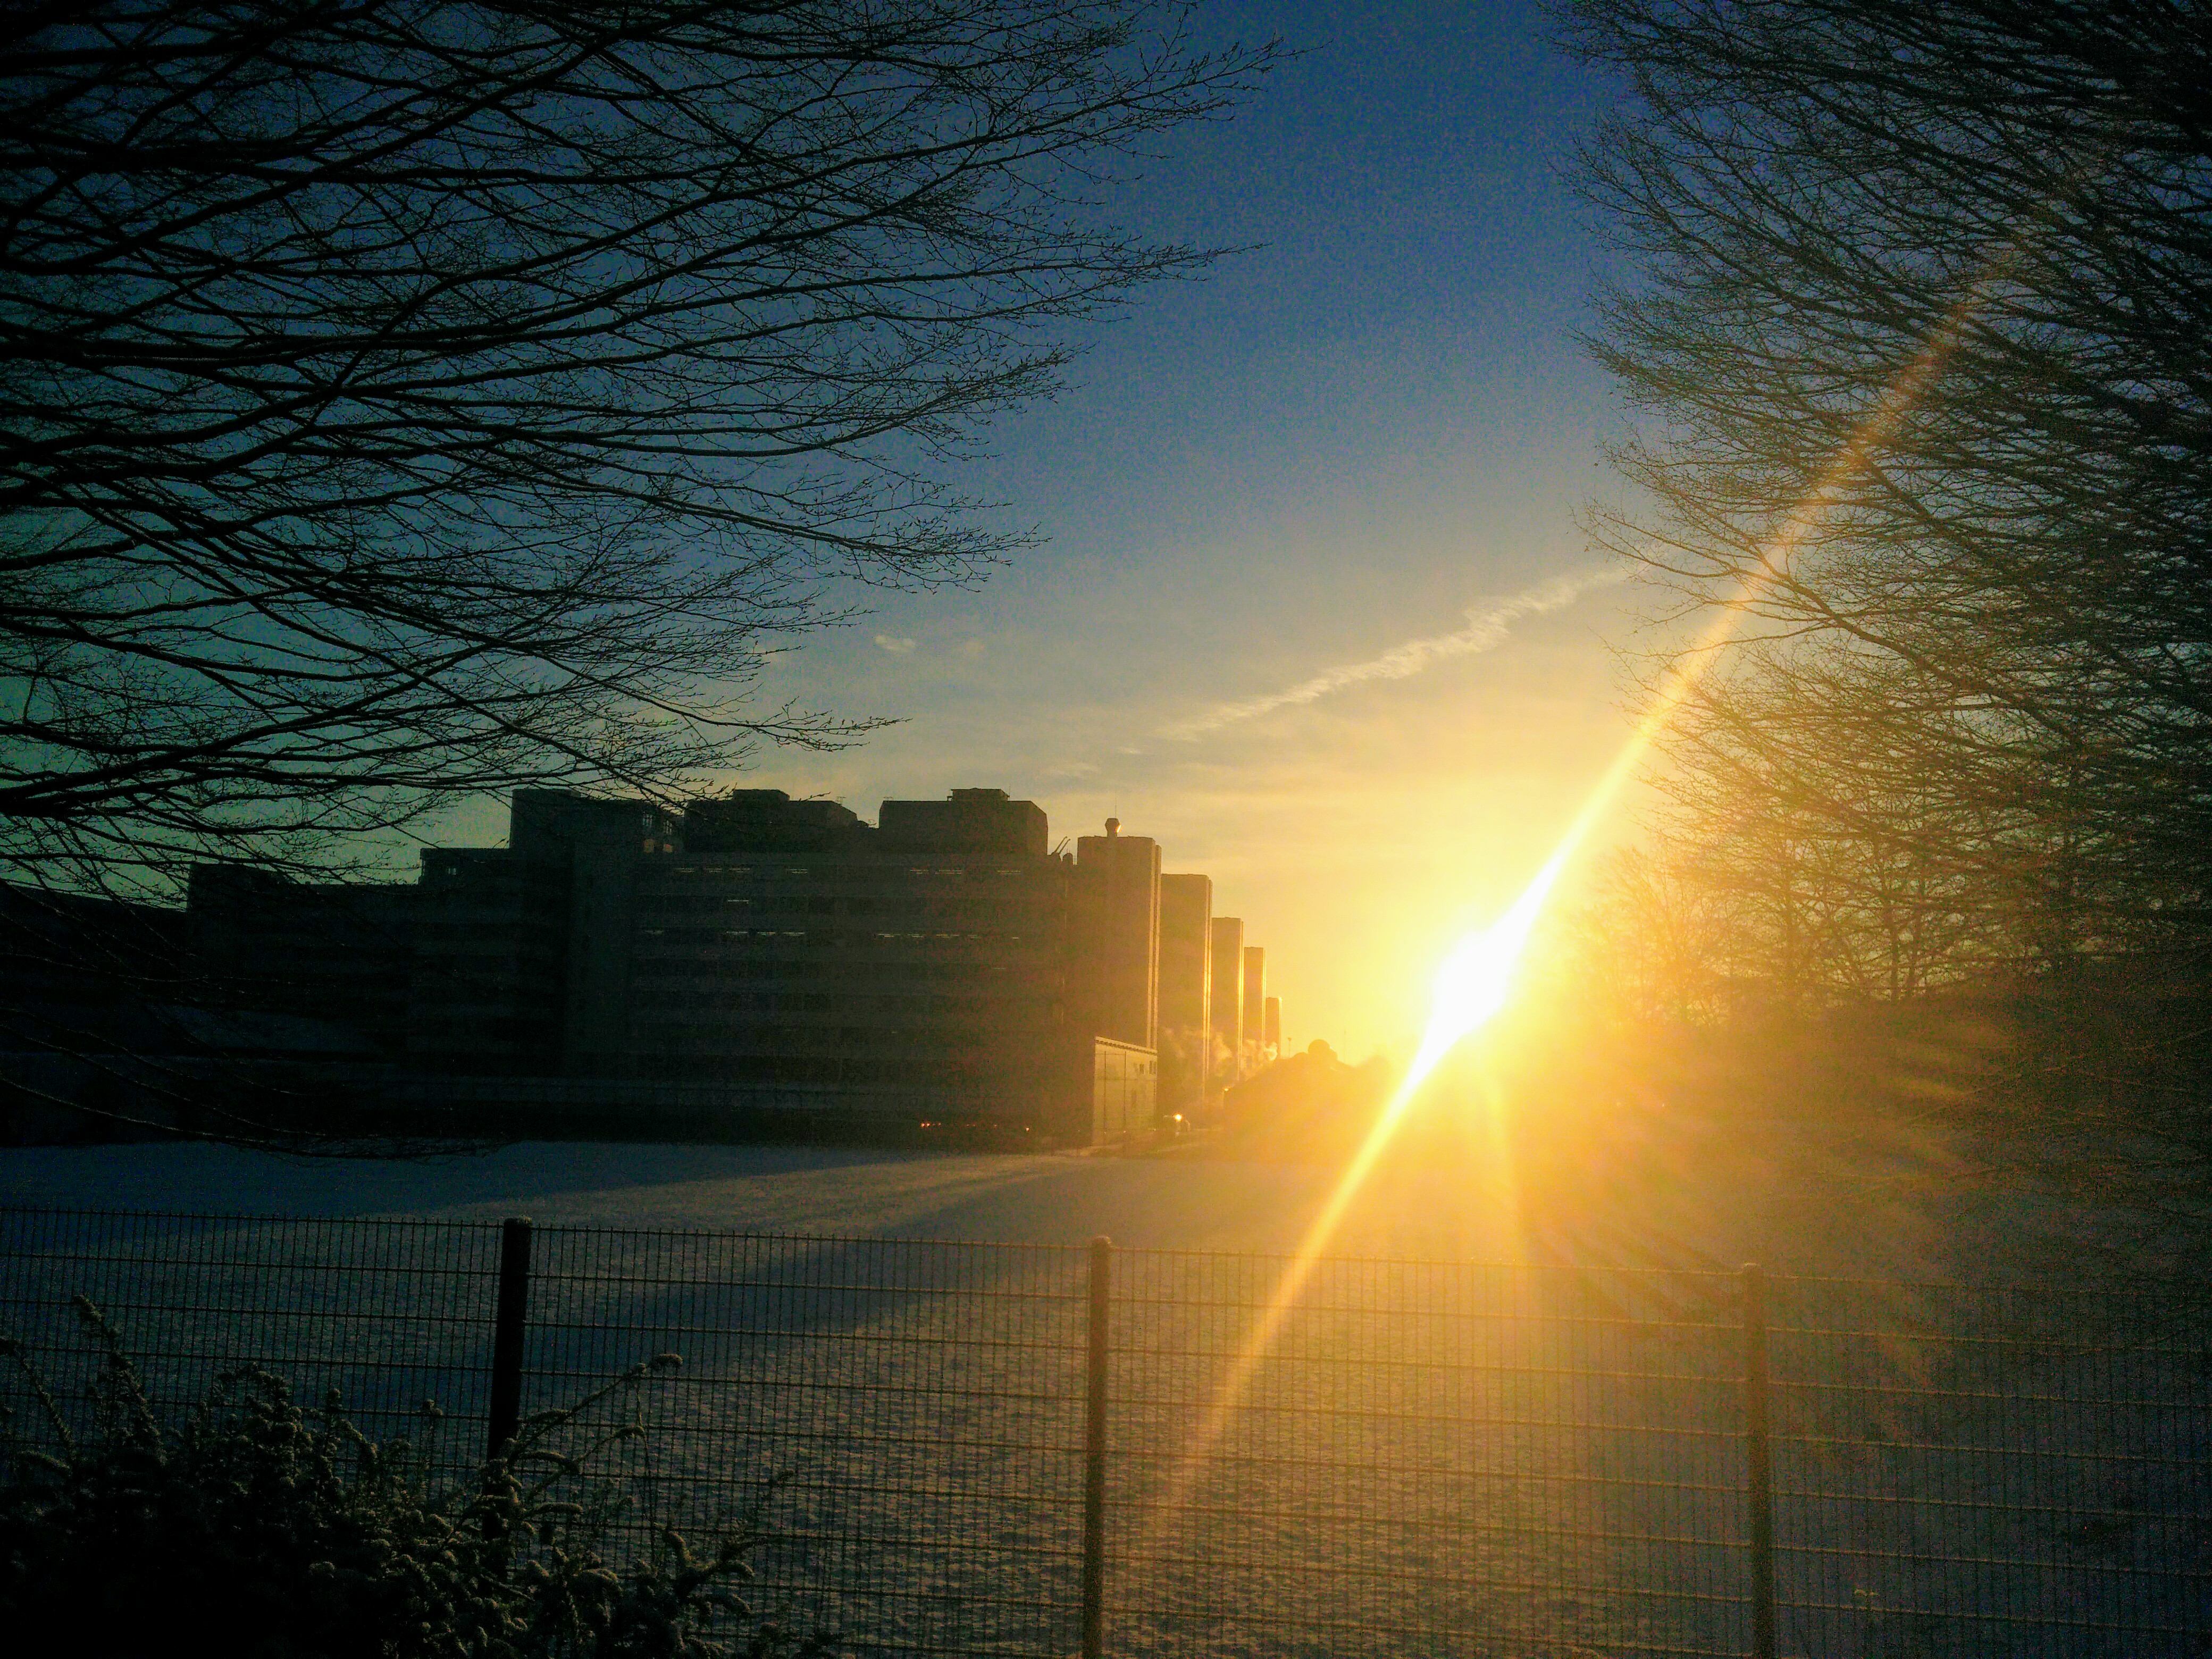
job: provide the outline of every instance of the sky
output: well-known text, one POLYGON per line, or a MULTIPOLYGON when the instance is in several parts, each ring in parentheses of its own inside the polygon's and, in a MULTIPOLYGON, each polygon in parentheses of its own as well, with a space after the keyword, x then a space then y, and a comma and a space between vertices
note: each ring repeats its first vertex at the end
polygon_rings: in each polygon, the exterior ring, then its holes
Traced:
POLYGON ((1629 636, 1628 589, 1587 549, 1577 508, 1610 487, 1600 447, 1620 418, 1602 376, 1574 343, 1601 256, 1563 170, 1610 88, 1554 52, 1535 5, 1202 5, 1202 37, 1282 37, 1302 53, 1230 123, 1188 134, 1122 187, 1112 206, 1121 220, 1162 238, 1245 247, 1201 282, 1151 289, 1128 313, 1097 326, 1060 398, 995 424, 990 461, 955 482, 998 501, 1046 539, 975 592, 874 597, 875 613, 779 659, 765 695, 902 722, 838 754, 769 751, 739 782, 840 799, 872 819, 880 800, 996 786, 1045 807, 1054 837, 1097 833, 1108 815, 1162 842, 1166 870, 1212 875, 1216 914, 1243 916, 1297 1047, 1321 1036, 1350 1058, 1409 1046, 1425 1015, 1427 978, 1456 938, 1502 910, 1544 858, 1629 729, 1613 648, 1629 636))

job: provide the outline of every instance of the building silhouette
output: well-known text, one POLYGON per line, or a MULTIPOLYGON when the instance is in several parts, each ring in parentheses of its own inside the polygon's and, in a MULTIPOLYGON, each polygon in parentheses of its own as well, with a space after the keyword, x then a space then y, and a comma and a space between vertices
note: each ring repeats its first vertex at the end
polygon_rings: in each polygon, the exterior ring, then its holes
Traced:
POLYGON ((1194 1123, 1202 1116, 1212 1068, 1212 882, 1203 874, 1167 874, 1161 877, 1157 1047, 1160 1068, 1160 1109, 1170 1118, 1194 1123))
POLYGON ((1264 952, 1244 944, 1241 921, 1213 916, 1208 877, 1162 874, 1160 846, 1111 820, 1066 854, 1050 852, 1045 812, 998 789, 961 788, 938 800, 884 800, 872 826, 840 804, 752 788, 690 802, 682 811, 538 788, 515 793, 505 848, 426 849, 415 887, 326 888, 212 871, 194 878, 190 920, 231 995, 372 1030, 420 1100, 490 1116, 519 1132, 649 1133, 678 1122, 975 1131, 998 1143, 1109 1145, 1202 1118, 1206 1098, 1256 1066, 1265 1022, 1264 952))
MULTIPOLYGON (((556 1054, 560 1079, 598 1080, 597 1097, 655 1107, 714 1093, 757 1114, 987 1129, 1003 1140, 1092 1144, 1149 1135, 1155 1127, 1158 848, 1146 837, 1088 836, 1074 861, 1050 856, 1042 809, 996 790, 959 789, 943 800, 885 801, 872 828, 840 805, 754 789, 690 804, 679 818, 544 791, 518 794, 507 848, 426 855, 415 1058, 427 1068, 489 1079, 536 1076, 556 1054)), ((542 1091, 551 1099, 593 1093, 571 1086, 542 1091)))
POLYGON ((1211 925, 1212 1008, 1212 1048, 1210 1074, 1218 1086, 1225 1086, 1240 1078, 1244 1073, 1244 933, 1243 920, 1236 917, 1215 917, 1211 925))
POLYGON ((1085 965, 1072 988, 1079 1018, 1103 1036, 1133 1046, 1151 1048, 1156 1044, 1158 1002, 1161 854, 1157 842, 1148 837, 1121 836, 1118 818, 1107 819, 1104 835, 1078 838, 1073 880, 1069 889, 1069 933, 1075 956, 1085 965))
POLYGON ((1246 1069, 1249 1071, 1267 1063, 1265 1004, 1267 1000, 1264 947, 1249 945, 1243 948, 1243 1048, 1246 1069))
POLYGON ((217 1006, 342 1023, 389 1048, 404 1044, 410 1026, 416 908, 414 890, 404 887, 342 883, 301 883, 250 867, 201 865, 190 872, 185 921, 203 1000, 217 1006))

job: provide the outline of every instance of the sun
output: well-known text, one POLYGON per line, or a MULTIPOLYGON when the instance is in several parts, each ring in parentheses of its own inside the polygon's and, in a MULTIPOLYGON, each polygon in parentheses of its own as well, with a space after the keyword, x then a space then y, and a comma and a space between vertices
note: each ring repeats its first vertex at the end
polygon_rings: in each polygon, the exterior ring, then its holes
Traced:
POLYGON ((1566 865, 1578 837, 1569 836, 1525 888, 1511 907, 1488 927, 1468 934, 1444 959, 1435 977, 1431 1015, 1423 1040, 1400 1087, 1401 1099, 1411 1097, 1455 1046, 1488 1024, 1504 1007, 1511 993, 1513 978, 1542 908, 1566 865))
POLYGON ((1674 662, 1656 694, 1547 862, 1498 921, 1464 939, 1448 956, 1436 975, 1429 1026, 1405 1076, 1313 1221, 1184 1453, 1138 1553, 1147 1553, 1164 1534, 1167 1518, 1188 1502, 1194 1482, 1357 1194, 1387 1147, 1424 1083, 1458 1044, 1488 1024, 1504 1008, 1532 932, 1560 876, 1774 578, 1785 568, 1798 544, 1820 524, 1844 480, 1857 471, 1946 362, 1979 294, 1978 288, 1947 319, 1833 457, 1825 474, 1784 522, 1730 603, 1718 610, 1700 638, 1674 662))

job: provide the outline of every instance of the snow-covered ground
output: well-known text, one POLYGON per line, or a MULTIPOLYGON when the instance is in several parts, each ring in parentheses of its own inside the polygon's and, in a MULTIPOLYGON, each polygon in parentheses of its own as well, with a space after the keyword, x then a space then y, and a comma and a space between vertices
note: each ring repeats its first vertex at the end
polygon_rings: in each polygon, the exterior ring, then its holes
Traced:
MULTIPOLYGON (((483 1218, 524 1213, 539 1223, 1075 1244, 1103 1233, 1132 1247, 1271 1250, 1291 1248, 1330 1186, 1330 1171, 1295 1164, 1231 1164, 1152 1158, 947 1155, 812 1148, 533 1143, 477 1154, 405 1162, 289 1158, 198 1145, 0 1150, 0 1203, 282 1214, 483 1218)), ((1487 1255, 1501 1244, 1474 1206, 1437 1180, 1411 1202, 1402 1191, 1358 1206, 1342 1236, 1345 1249, 1435 1255, 1487 1255)))
MULTIPOLYGON (((530 1218, 543 1224, 1075 1244, 1103 1234, 1127 1248, 1278 1252, 1297 1249, 1336 1186, 1337 1170, 1316 1165, 1170 1158, 961 1155, 793 1147, 531 1143, 487 1152, 409 1161, 304 1159, 196 1145, 0 1149, 0 1205, 325 1217, 530 1218)), ((1726 1191, 1659 1175, 1554 1200, 1536 1217, 1490 1170, 1408 1159, 1383 1161, 1346 1209, 1327 1244, 1331 1254, 1432 1260, 1562 1261, 1587 1265, 1733 1266, 1755 1258, 1776 1271, 1924 1278, 1996 1276, 2041 1230, 2017 1206, 1995 1216, 1963 1204, 1939 1209, 1840 1176, 1814 1188, 1753 1184, 1726 1191)))
MULTIPOLYGON (((1723 1190, 1614 1162, 1533 1200, 1490 1168, 1386 1160, 1342 1214, 1322 1267, 1252 1368, 1239 1364, 1282 1271, 1336 1187, 1328 1168, 1176 1158, 951 1156, 815 1149, 544 1144, 414 1163, 286 1159, 205 1146, 0 1151, 0 1206, 187 1213, 203 1221, 101 1224, 39 1262, 0 1261, 12 1309, 47 1308, 93 1273, 135 1352, 198 1358, 167 1380, 187 1395, 214 1352, 272 1360, 310 1386, 479 1411, 492 1231, 242 1226, 222 1215, 483 1221, 526 1214, 544 1228, 532 1307, 531 1402, 554 1403, 660 1349, 682 1351, 684 1371, 652 1396, 659 1501, 691 1519, 770 1469, 792 1477, 771 1501, 769 1576, 864 1651, 1043 1655, 1072 1650, 1084 1376, 1084 1255, 1068 1248, 1103 1234, 1117 1243, 1108 1497, 1113 1650, 1134 1656, 1741 1651, 1745 1633, 1740 1309, 1733 1276, 1635 1273, 1648 1264, 1984 1279, 2025 1276, 2040 1254, 2027 1210, 1911 1203, 1848 1176, 1723 1190), (1577 1265, 1535 1273, 1454 1264, 1533 1260, 1577 1265)), ((1777 1336, 1777 1376, 1820 1379, 1778 1395, 1785 1652, 2180 1655, 2212 1620, 2212 1595, 2170 1577, 2208 1458, 2204 1380, 2116 1362, 2058 1317, 1981 1318, 1990 1297, 1957 1299, 1973 1329, 1848 1288, 1817 1317, 1814 1286, 1779 1323, 1899 1331, 1899 1340, 1777 1336), (2106 1638, 2084 1626, 2134 1607, 2170 1627, 2106 1638), (2010 1357, 1947 1372, 1930 1340, 1964 1336, 1955 1352, 2010 1357)))

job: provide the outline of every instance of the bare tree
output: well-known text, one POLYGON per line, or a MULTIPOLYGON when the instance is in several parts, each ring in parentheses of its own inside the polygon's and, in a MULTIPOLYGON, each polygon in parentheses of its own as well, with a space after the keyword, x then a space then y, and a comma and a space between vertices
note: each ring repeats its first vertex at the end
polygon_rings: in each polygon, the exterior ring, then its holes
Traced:
POLYGON ((969 581, 1026 541, 963 495, 955 472, 995 414, 1052 393, 1079 341, 1071 326, 1214 257, 1116 228, 1112 195, 1149 146, 1180 127, 1225 115, 1274 61, 1273 45, 1198 51, 1177 0, 28 0, 0 16, 0 1042, 19 1094, 88 1102, 34 1076, 45 1060, 100 1061, 94 1086, 193 1106, 219 1138, 292 1143, 295 1109, 190 1037, 188 1009, 149 1036, 150 1011, 191 990, 189 943, 160 910, 83 902, 88 892, 168 902, 198 862, 293 871, 372 866, 398 830, 456 799, 540 783, 672 798, 764 741, 835 745, 870 724, 757 699, 764 653, 850 613, 855 591, 969 581))
MULTIPOLYGON (((1639 273, 1612 295, 1593 346, 1652 420, 1620 458, 1653 510, 1600 519, 1600 534, 1704 605, 1749 596, 1754 624, 1728 686, 1881 739, 1854 757, 1863 802, 1887 789, 1949 797, 1914 844, 1949 866, 2003 875, 2016 908, 2043 907, 2030 949, 2063 951, 2201 940, 2212 925, 2212 723, 2203 665, 2212 633, 2212 16, 2188 4, 2053 5, 2016 0, 1784 0, 1778 4, 1591 0, 1570 9, 1571 38, 1634 80, 1633 109, 1591 146, 1589 179, 1639 273)), ((1778 763, 1796 724, 1762 738, 1741 719, 1736 729, 1778 763)))
POLYGON ((1667 805, 1658 819, 1668 855, 1692 878, 1728 896, 1736 930, 1747 936, 1741 970, 1771 988, 1780 1001, 1806 1006, 1841 1000, 1899 1001, 2002 967, 2021 953, 2021 878, 2032 849, 2050 840, 2034 797, 2006 797, 2012 757, 1999 755, 1996 779, 1974 761, 1987 755, 1955 732, 1948 766, 1928 765, 1933 718, 1893 661, 1803 642, 1766 641, 1699 682, 1684 702, 1667 738, 1672 762, 1653 779, 1667 805))
POLYGON ((1593 518, 1599 539, 1638 560, 1691 611, 1741 605, 1743 633, 1675 726, 1666 774, 1678 854, 1737 843, 1713 867, 1791 884, 1795 959, 1838 994, 1909 999, 1961 978, 2005 976, 2041 998, 2027 1029, 2100 1019, 2098 987, 2131 983, 2133 1059, 2106 1048, 2093 1088, 2047 1118, 2204 1182, 2212 1138, 2179 985, 2201 982, 2212 951, 2212 15, 2181 0, 1568 0, 1569 41, 1628 79, 1632 96, 1587 152, 1585 182, 1631 261, 1590 341, 1639 410, 1640 429, 1617 457, 1640 502, 1593 518))
POLYGON ((822 714, 750 703, 763 648, 838 616, 837 584, 958 582, 1022 542, 976 518, 945 473, 992 414, 1050 393, 1073 347, 1063 326, 1212 257, 1121 232, 1101 210, 1123 161, 1164 132, 1224 112, 1271 63, 1273 47, 1194 52, 1182 6, 1144 0, 103 0, 10 8, 0 76, 0 853, 15 879, 169 886, 190 859, 307 860, 461 795, 543 781, 665 792, 766 739, 832 744, 861 728, 822 714))
POLYGON ((1639 1037, 1664 1029, 1694 1025, 1721 1015, 1731 966, 1729 955, 1745 939, 1711 886, 1692 879, 1665 858, 1636 847, 1619 847, 1595 860, 1577 896, 1547 912, 1532 961, 1544 998, 1588 1031, 1639 1037))

